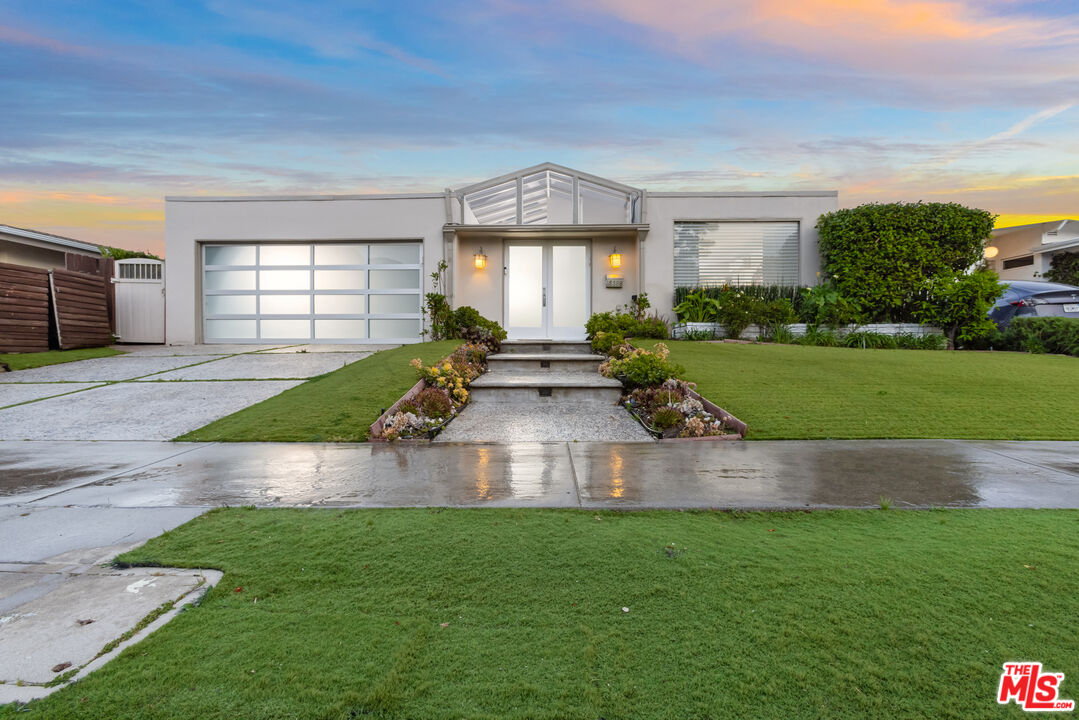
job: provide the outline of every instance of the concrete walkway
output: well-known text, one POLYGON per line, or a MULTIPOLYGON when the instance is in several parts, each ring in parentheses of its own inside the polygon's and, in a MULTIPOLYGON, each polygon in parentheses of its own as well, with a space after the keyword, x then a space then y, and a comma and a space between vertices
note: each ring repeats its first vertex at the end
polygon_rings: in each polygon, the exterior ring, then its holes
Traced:
POLYGON ((876 507, 884 496, 896 507, 1038 507, 1079 508, 1079 442, 1005 442, 940 440, 896 440, 888 441, 773 441, 745 442, 459 444, 259 444, 0 442, 0 508, 204 508, 225 505, 324 507, 479 506, 619 508, 785 508, 876 507))
MULTIPOLYGON (((1024 507, 1079 508, 1079 442, 973 442, 934 440, 914 441, 453 444, 190 444, 159 442, 0 442, 0 681, 0 703, 29 700, 51 691, 40 684, 72 668, 81 676, 116 655, 115 651, 94 659, 103 646, 132 626, 151 608, 178 597, 187 603, 221 576, 210 572, 157 569, 118 570, 100 565, 116 555, 219 505, 253 505, 271 507, 384 507, 407 506, 609 508, 788 508, 877 507, 884 496, 896 507, 1024 507)), ((168 614, 130 642, 168 620, 168 614)))

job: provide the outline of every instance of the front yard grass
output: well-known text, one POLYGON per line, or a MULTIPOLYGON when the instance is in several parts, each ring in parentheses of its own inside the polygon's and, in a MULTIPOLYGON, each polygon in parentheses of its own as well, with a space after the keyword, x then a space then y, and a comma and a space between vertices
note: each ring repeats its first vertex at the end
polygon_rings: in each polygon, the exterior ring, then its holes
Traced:
MULTIPOLYGON (((1079 440, 1079 361, 1071 357, 1003 352, 872 350, 781 345, 666 341, 673 361, 686 367, 685 379, 697 383, 700 393, 749 424, 749 439, 898 438, 934 438, 1030 440, 1079 440)), ((649 347, 656 341, 641 341, 640 346, 649 347)))
MULTIPOLYGON (((33 353, 16 353, 0 354, 0 362, 9 366, 12 371, 27 369, 88 359, 107 357, 123 354, 123 351, 107 347, 69 350, 63 351, 57 350, 33 353)), ((4 375, 0 375, 0 380, 4 379, 4 375)))
POLYGON ((381 351, 333 372, 313 378, 280 394, 176 438, 177 441, 203 441, 360 442, 366 440, 370 425, 417 381, 416 372, 409 364, 411 358, 420 357, 425 364, 431 364, 452 351, 461 341, 449 340, 408 345, 381 351))
POLYGON ((619 512, 563 510, 265 510, 217 509, 120 557, 127 564, 222 568, 225 577, 203 601, 77 684, 24 708, 30 717, 65 718, 590 718, 1021 717, 1017 706, 999 707, 994 700, 1002 662, 1039 660, 1048 671, 1066 673, 1062 696, 1075 697, 1079 672, 1074 644, 1079 621, 1079 512, 1018 510, 832 511, 807 513, 619 512))

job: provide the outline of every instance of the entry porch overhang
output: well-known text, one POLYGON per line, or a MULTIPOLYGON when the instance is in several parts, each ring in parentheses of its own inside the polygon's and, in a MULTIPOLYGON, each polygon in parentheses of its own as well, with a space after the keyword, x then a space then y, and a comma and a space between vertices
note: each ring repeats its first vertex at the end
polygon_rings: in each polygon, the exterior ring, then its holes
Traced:
POLYGON ((616 238, 644 241, 651 227, 647 224, 593 224, 589 225, 573 224, 483 225, 444 224, 443 229, 444 241, 451 245, 455 239, 488 239, 497 240, 503 238, 523 239, 536 238, 616 238))

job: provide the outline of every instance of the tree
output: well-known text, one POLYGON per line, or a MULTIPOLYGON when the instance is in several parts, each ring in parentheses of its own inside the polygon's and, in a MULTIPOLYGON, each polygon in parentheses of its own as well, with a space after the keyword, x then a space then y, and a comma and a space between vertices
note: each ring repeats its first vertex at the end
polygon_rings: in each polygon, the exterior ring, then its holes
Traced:
POLYGON ((831 280, 841 295, 857 303, 869 314, 880 319, 911 320, 925 299, 926 281, 936 279, 949 280, 975 266, 983 257, 985 241, 993 229, 995 216, 986 211, 951 203, 918 203, 869 204, 824 214, 817 222, 825 276, 831 280))
POLYGON ((969 342, 990 336, 996 329, 995 323, 987 317, 995 299, 1003 292, 997 273, 984 268, 980 268, 970 273, 934 277, 925 282, 925 299, 921 300, 918 315, 920 321, 942 328, 948 340, 948 349, 955 349, 957 341, 969 342))
POLYGON ((1049 271, 1045 272, 1045 277, 1050 281, 1064 284, 1075 285, 1079 285, 1079 252, 1065 252, 1063 253, 1057 253, 1052 259, 1049 271))

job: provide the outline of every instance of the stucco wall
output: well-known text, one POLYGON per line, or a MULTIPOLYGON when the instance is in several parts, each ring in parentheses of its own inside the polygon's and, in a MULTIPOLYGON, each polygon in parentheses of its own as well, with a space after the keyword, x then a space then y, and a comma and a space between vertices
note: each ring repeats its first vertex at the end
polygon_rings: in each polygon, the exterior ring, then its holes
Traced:
POLYGON ((431 290, 430 276, 443 256, 442 227, 445 221, 444 198, 439 196, 425 197, 313 200, 258 199, 235 201, 166 199, 166 338, 168 344, 188 344, 201 341, 201 321, 199 267, 199 242, 215 241, 423 240, 424 292, 431 290))
POLYGON ((838 209, 838 195, 833 190, 818 193, 784 194, 758 194, 738 193, 689 196, 657 193, 647 195, 646 221, 651 230, 643 245, 643 285, 655 310, 669 318, 673 317, 674 267, 673 236, 675 221, 796 220, 800 222, 800 284, 815 284, 820 266, 816 221, 821 214, 838 209))
POLYGON ((1040 276, 1048 270, 1051 256, 1047 255, 1034 255, 1034 264, 1010 269, 1003 269, 1004 260, 1031 255, 1032 249, 1042 244, 1043 229, 1040 225, 1035 227, 994 235, 990 244, 998 248, 998 254, 992 261, 990 266, 1005 280, 1045 280, 1040 276))

